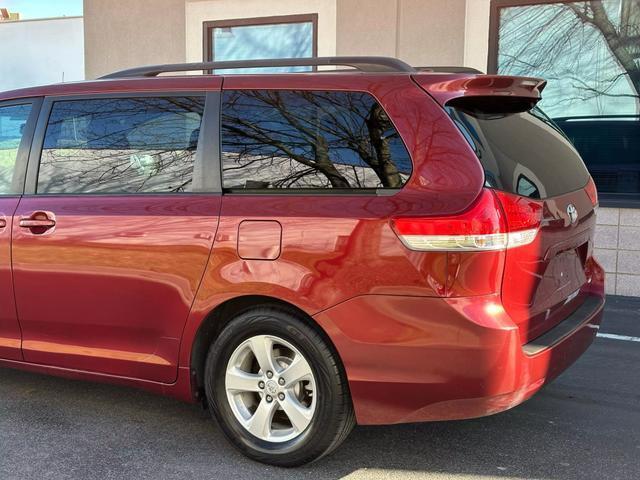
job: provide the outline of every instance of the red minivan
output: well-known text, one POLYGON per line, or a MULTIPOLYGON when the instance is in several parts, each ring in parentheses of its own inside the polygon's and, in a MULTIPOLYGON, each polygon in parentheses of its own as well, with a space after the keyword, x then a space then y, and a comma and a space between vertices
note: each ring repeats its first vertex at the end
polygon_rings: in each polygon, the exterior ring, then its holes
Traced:
POLYGON ((545 83, 540 79, 486 75, 458 68, 415 69, 396 59, 377 57, 320 58, 151 66, 119 72, 98 80, 0 93, 0 365, 73 378, 131 385, 209 406, 229 440, 253 460, 290 467, 318 459, 339 446, 355 424, 381 424, 471 418, 504 411, 523 402, 574 362, 592 342, 601 320, 604 301, 604 272, 592 255, 598 193, 580 157, 563 133, 536 106, 545 83), (229 69, 293 66, 301 73, 229 74, 229 69), (205 75, 159 75, 192 70, 205 70, 205 75))

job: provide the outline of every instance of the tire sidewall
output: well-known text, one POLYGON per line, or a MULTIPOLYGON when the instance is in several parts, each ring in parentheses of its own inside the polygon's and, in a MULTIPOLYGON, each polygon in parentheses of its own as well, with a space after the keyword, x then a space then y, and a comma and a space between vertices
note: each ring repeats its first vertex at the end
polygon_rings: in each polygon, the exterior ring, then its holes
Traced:
POLYGON ((274 458, 287 456, 291 462, 295 462, 295 457, 312 457, 321 455, 324 446, 331 443, 334 433, 330 427, 334 422, 334 408, 339 394, 335 382, 337 373, 327 358, 328 348, 323 344, 313 340, 318 335, 307 326, 302 324, 288 313, 269 309, 262 309, 242 314, 229 323, 220 336, 212 346, 207 359, 205 375, 205 387, 208 401, 226 436, 243 451, 251 457, 263 460, 265 456, 274 458), (225 386, 226 369, 231 355, 242 342, 256 335, 271 335, 280 337, 295 346, 308 362, 315 378, 316 408, 310 424, 301 435, 286 442, 267 442, 252 435, 238 421, 228 401, 225 386))

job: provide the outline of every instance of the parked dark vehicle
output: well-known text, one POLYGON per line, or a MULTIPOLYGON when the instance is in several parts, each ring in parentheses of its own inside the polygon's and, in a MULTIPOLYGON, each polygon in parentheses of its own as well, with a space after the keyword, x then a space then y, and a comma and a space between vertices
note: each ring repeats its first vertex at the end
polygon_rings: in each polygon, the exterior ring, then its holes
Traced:
POLYGON ((637 198, 637 194, 640 190, 640 168, 637 161, 640 156, 640 116, 621 115, 619 116, 589 116, 554 118, 554 120, 565 133, 575 146, 589 167, 600 192, 610 194, 617 194, 612 198, 621 197, 637 198))
POLYGON ((605 274, 592 255, 597 191, 581 159, 567 138, 535 107, 545 83, 540 79, 484 75, 462 69, 416 70, 399 60, 379 57, 342 57, 156 66, 115 73, 102 80, 27 89, 0 94, 0 365, 67 377, 131 385, 191 402, 206 401, 229 440, 253 460, 293 467, 322 457, 338 446, 356 425, 471 418, 504 411, 526 400, 575 361, 592 342, 602 316, 605 274), (285 65, 343 65, 356 70, 260 75, 155 76, 165 72, 285 65))

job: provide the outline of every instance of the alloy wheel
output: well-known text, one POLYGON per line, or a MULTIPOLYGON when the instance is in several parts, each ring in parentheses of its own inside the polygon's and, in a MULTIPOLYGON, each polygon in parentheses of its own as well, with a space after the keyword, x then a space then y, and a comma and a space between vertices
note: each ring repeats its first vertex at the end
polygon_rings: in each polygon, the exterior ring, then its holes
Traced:
POLYGON ((233 352, 227 365, 225 376, 225 389, 228 402, 237 420, 251 434, 264 441, 281 443, 294 439, 303 433, 311 422, 316 408, 317 398, 317 389, 314 375, 309 363, 296 347, 289 342, 279 337, 271 335, 257 335, 244 340, 233 352))

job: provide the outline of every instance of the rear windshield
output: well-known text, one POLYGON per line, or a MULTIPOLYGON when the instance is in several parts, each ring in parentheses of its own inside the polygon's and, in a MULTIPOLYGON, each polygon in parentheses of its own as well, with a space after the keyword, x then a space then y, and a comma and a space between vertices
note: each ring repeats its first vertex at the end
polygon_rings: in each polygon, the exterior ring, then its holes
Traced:
POLYGON ((475 151, 485 171, 485 186, 533 198, 541 199, 560 195, 585 187, 589 179, 589 174, 581 158, 570 142, 559 129, 541 110, 534 108, 526 112, 505 114, 486 114, 448 106, 447 111, 475 151))

